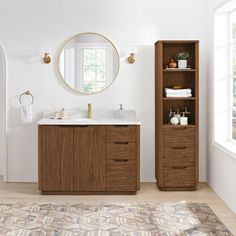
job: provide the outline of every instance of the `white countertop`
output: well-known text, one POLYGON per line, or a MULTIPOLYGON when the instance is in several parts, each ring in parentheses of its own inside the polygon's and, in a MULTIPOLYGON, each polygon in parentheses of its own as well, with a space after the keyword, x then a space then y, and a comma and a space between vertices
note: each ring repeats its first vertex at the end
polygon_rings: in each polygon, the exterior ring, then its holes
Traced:
POLYGON ((43 118, 36 123, 39 125, 141 125, 141 122, 136 119, 127 119, 109 118, 77 118, 59 119, 43 118))

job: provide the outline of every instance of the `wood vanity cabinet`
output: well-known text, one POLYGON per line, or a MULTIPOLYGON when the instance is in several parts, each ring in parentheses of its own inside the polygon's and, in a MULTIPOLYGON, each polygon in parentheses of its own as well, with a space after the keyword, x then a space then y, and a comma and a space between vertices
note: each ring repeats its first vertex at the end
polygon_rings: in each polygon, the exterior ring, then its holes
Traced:
POLYGON ((73 180, 74 176, 72 171, 73 169, 73 149, 74 145, 73 140, 73 128, 64 126, 39 126, 39 161, 39 188, 43 191, 55 191, 53 190, 62 191, 73 191, 73 180))
POLYGON ((74 191, 104 191, 105 189, 105 143, 105 126, 79 126, 74 128, 74 155, 73 168, 72 172, 74 173, 74 191))
POLYGON ((136 125, 80 125, 76 126, 56 125, 39 125, 38 129, 39 133, 39 188, 44 194, 76 193, 80 194, 89 193, 134 193, 139 190, 140 178, 139 172, 140 170, 139 151, 140 127, 136 125))
POLYGON ((106 129, 106 171, 105 169, 106 177, 106 191, 116 191, 117 188, 121 191, 136 191, 139 187, 139 145, 137 140, 138 138, 138 131, 136 126, 108 126, 106 129))
POLYGON ((199 41, 173 41, 158 41, 155 45, 155 153, 156 157, 155 162, 157 186, 162 190, 196 190, 198 183, 198 162, 199 146, 198 142, 199 122, 199 58, 199 41), (168 111, 170 108, 174 110, 178 109, 183 110, 186 106, 190 112, 188 116, 188 125, 183 126, 179 125, 170 125, 169 120, 168 111), (179 52, 189 52, 188 65, 191 67, 187 69, 174 69, 166 68, 166 66, 175 56, 179 52), (182 97, 178 98, 165 96, 164 89, 173 87, 176 86, 183 88, 190 88, 192 92, 192 97, 182 97))

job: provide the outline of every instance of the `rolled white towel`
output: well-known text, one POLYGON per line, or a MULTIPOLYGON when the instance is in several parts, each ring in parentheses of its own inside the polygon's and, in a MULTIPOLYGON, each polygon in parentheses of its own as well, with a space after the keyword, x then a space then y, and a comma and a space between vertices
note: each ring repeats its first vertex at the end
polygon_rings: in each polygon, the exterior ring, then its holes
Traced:
POLYGON ((190 88, 184 89, 177 89, 165 88, 165 93, 168 94, 191 94, 192 90, 190 88))
POLYGON ((192 97, 192 94, 191 93, 181 94, 168 94, 170 93, 166 94, 166 97, 178 97, 176 98, 181 97, 192 97))
POLYGON ((32 106, 31 104, 22 104, 21 106, 21 110, 20 119, 22 123, 31 123, 33 121, 32 106))

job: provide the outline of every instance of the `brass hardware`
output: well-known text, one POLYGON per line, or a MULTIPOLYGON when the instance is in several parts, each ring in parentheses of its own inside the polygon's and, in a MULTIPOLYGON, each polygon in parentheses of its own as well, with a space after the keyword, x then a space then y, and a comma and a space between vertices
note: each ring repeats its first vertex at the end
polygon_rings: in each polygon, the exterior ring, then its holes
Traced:
POLYGON ((25 91, 27 92, 22 93, 19 98, 20 105, 21 103, 22 105, 22 100, 21 100, 24 95, 31 96, 32 99, 31 104, 35 103, 34 102, 34 98, 30 91, 25 91))
POLYGON ((44 55, 43 62, 46 64, 50 64, 51 62, 51 58, 48 52, 45 52, 44 55))
POLYGON ((129 64, 133 64, 135 61, 135 54, 134 53, 130 53, 130 55, 127 59, 127 60, 129 64))
MULTIPOLYGON (((110 87, 114 82, 118 75, 120 68, 120 60, 118 60, 118 67, 117 72, 114 76, 114 80, 106 87, 102 90, 97 92, 90 93, 84 92, 79 91, 74 88, 65 81, 63 76, 59 68, 59 72, 60 76, 65 84, 66 85, 72 90, 77 93, 80 94, 90 95, 91 94, 96 94, 102 92, 110 87)), ((99 35, 103 37, 113 46, 118 57, 119 59, 119 53, 113 42, 105 36, 101 34, 92 32, 85 32, 76 35, 68 39, 65 44, 61 47, 59 55, 61 55, 63 51, 65 46, 72 40, 79 36, 79 35, 83 35, 90 34, 99 35)), ((58 66, 60 63, 60 56, 58 56, 57 61, 58 66)))
POLYGON ((88 118, 92 118, 92 104, 88 104, 88 112, 87 116, 88 118))

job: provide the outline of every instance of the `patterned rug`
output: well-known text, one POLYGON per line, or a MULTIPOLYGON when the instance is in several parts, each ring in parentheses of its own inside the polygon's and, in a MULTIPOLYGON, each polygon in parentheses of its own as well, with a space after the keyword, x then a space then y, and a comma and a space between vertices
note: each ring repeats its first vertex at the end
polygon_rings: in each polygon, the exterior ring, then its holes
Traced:
POLYGON ((121 235, 140 236, 154 236, 158 235, 165 236, 177 236, 194 235, 201 236, 205 235, 230 236, 232 235, 210 208, 206 204, 190 203, 181 202, 179 203, 146 204, 105 204, 59 203, 30 203, 0 204, 0 236, 42 236, 46 235, 51 236, 74 236, 78 235, 95 236, 117 236, 121 235))

